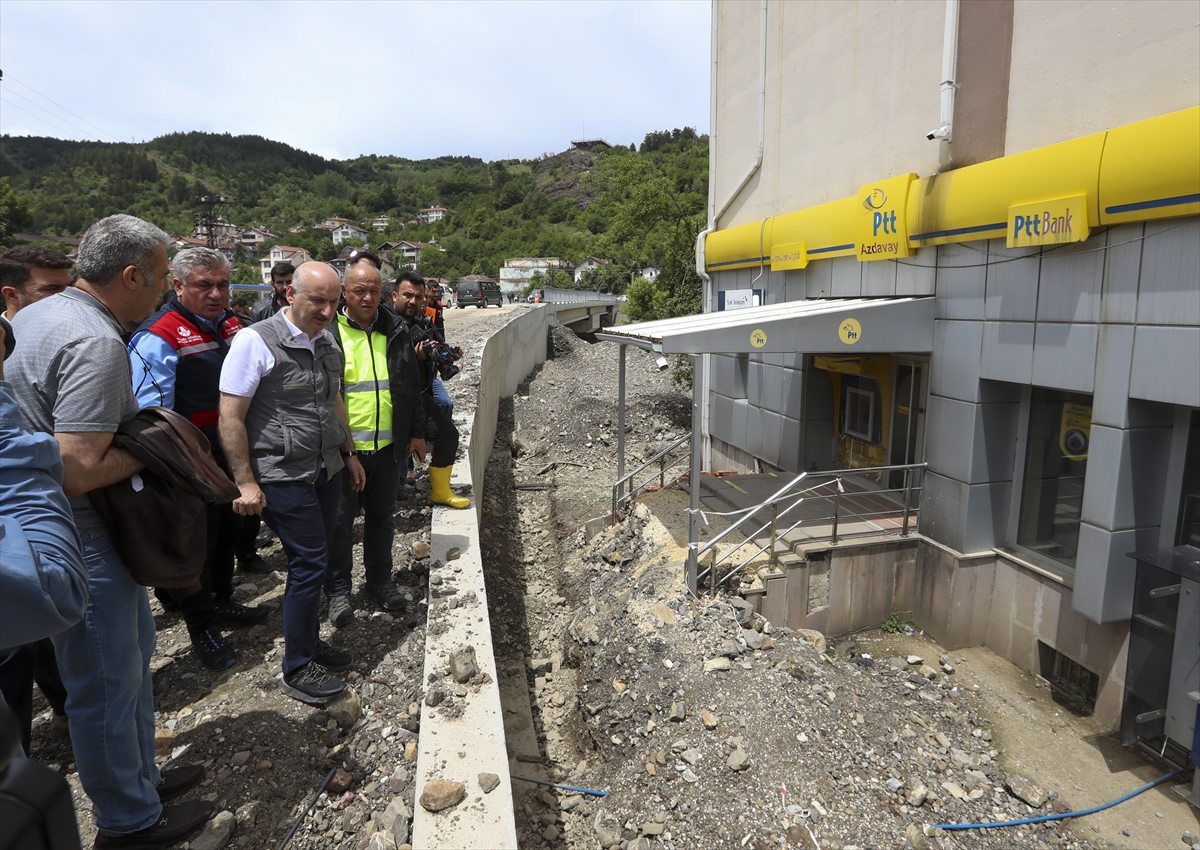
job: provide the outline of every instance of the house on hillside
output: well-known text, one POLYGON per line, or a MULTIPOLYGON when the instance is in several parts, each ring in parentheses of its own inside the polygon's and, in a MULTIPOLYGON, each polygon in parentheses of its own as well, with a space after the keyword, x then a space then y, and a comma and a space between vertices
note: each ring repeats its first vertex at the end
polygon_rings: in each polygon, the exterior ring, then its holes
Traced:
POLYGON ((603 265, 609 265, 613 262, 611 260, 594 257, 590 257, 581 263, 575 266, 573 272, 574 280, 576 283, 580 282, 584 273, 595 269, 603 265))
POLYGON ((386 215, 379 215, 372 219, 365 219, 360 223, 371 228, 377 232, 383 232, 387 230, 390 225, 391 221, 390 217, 386 215))
POLYGON ((434 249, 444 252, 436 243, 431 243, 408 241, 401 241, 388 253, 393 263, 399 268, 417 269, 422 251, 430 249, 434 249))
POLYGON ((418 221, 425 224, 430 224, 442 220, 450 214, 450 210, 440 206, 434 206, 432 207, 423 209, 418 212, 417 217, 418 221))
MULTIPOLYGON (((223 218, 218 218, 212 228, 217 242, 229 242, 240 241, 242 236, 242 230, 223 218)), ((206 239, 210 236, 208 227, 198 223, 193 229, 192 237, 206 239)))
POLYGON ((504 261, 500 269, 500 279, 499 284, 502 292, 509 293, 518 292, 526 286, 534 275, 539 273, 548 278, 553 271, 562 271, 573 275, 576 266, 570 260, 554 257, 544 257, 542 258, 512 258, 504 261))
POLYGON ((279 238, 266 228, 253 227, 242 232, 241 237, 241 244, 244 250, 251 253, 255 253, 259 245, 266 241, 279 238))
POLYGON ((308 229, 303 225, 298 225, 287 228, 290 233, 301 233, 306 231, 308 229))
POLYGON ((368 241, 369 233, 362 228, 348 222, 343 223, 331 229, 331 234, 334 245, 339 245, 348 240, 356 240, 364 243, 368 241))
POLYGON ((346 218, 334 217, 324 219, 321 223, 321 225, 328 229, 333 229, 341 225, 350 223, 350 220, 346 218))
POLYGON ((657 280, 661 272, 660 268, 652 267, 645 267, 634 271, 636 277, 644 278, 653 283, 657 280))
POLYGON ((286 262, 296 266, 314 259, 307 250, 297 247, 276 245, 272 248, 268 254, 260 260, 260 270, 264 284, 270 284, 271 280, 270 272, 272 267, 278 263, 286 262))

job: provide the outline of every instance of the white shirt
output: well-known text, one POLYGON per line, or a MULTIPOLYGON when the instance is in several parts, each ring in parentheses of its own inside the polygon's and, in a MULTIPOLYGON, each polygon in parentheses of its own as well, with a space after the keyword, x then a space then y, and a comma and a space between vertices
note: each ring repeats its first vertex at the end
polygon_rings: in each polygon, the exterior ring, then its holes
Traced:
MULTIPOLYGON (((274 356, 262 337, 250 326, 237 333, 232 339, 229 350, 223 362, 219 384, 219 392, 240 397, 253 397, 262 378, 271 372, 275 364, 274 356)), ((283 310, 284 319, 294 339, 315 354, 315 341, 290 321, 290 306, 283 310)))

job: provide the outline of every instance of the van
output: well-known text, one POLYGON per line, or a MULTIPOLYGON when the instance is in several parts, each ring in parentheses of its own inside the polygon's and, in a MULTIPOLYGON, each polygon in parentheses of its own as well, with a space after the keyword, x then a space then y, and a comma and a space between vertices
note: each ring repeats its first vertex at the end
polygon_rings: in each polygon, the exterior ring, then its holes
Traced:
POLYGON ((463 308, 470 305, 485 309, 489 304, 494 304, 499 307, 502 302, 502 296, 500 288, 495 282, 476 280, 460 280, 457 287, 457 308, 463 308))
POLYGON ((444 308, 449 308, 455 306, 455 298, 453 290, 447 284, 440 284, 441 301, 444 308))

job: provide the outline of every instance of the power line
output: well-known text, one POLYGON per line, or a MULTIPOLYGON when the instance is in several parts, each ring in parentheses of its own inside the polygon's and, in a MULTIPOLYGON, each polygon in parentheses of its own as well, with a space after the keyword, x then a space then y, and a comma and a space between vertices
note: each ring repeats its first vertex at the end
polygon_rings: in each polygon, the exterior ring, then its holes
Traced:
POLYGON ((42 94, 28 85, 8 75, 6 79, 12 82, 15 82, 30 91, 92 127, 111 139, 118 142, 121 141, 114 136, 81 116, 80 116, 48 97, 42 94))
POLYGON ((31 100, 10 89, 8 93, 21 99, 38 109, 59 120, 73 128, 86 137, 91 135, 90 131, 85 130, 51 111, 43 107, 31 100))
POLYGON ((28 115, 47 124, 67 136, 71 135, 68 131, 39 116, 32 113, 15 104, 10 101, 0 98, 0 102, 6 103, 11 107, 23 112, 28 115))

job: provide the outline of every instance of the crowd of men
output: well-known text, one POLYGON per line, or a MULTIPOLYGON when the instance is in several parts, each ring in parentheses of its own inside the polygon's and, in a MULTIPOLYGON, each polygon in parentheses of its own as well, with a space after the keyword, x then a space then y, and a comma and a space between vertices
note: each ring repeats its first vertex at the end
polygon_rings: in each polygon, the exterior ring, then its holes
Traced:
POLYGON ((259 516, 279 538, 287 562, 281 692, 309 704, 326 705, 347 687, 334 674, 350 666, 352 657, 319 637, 322 590, 330 623, 339 628, 353 620, 351 576, 354 520, 363 512, 364 597, 388 612, 403 608, 406 601, 393 583, 394 510, 412 464, 428 461, 433 502, 458 508, 470 505, 449 486, 459 439, 440 375, 461 351, 446 346, 437 288, 410 271, 384 283, 377 255, 361 250, 350 255, 343 279, 324 262, 272 268, 272 292, 255 306, 230 303, 230 262, 212 248, 185 249, 168 262, 168 237, 157 227, 132 216, 114 215, 97 222, 83 237, 74 264, 59 252, 33 246, 16 247, 0 258, 0 286, 11 325, 0 327, 11 350, 0 372, 0 571, 5 587, 0 610, 0 694, 21 720, 24 750, 28 751, 34 680, 58 717, 51 728, 69 730, 81 785, 94 804, 100 848, 158 847, 185 838, 213 814, 210 802, 170 803, 204 779, 201 765, 159 770, 154 761, 154 701, 150 667, 156 634, 147 591, 130 576, 128 549, 108 526, 89 495, 117 485, 139 491, 149 470, 116 439, 144 407, 168 407, 205 435, 216 463, 236 485, 236 499, 204 508, 205 552, 198 586, 156 590, 163 607, 180 611, 199 662, 213 671, 238 663, 220 628, 250 626, 268 620, 270 610, 233 601, 234 565, 251 572, 271 569, 255 552, 259 516))

